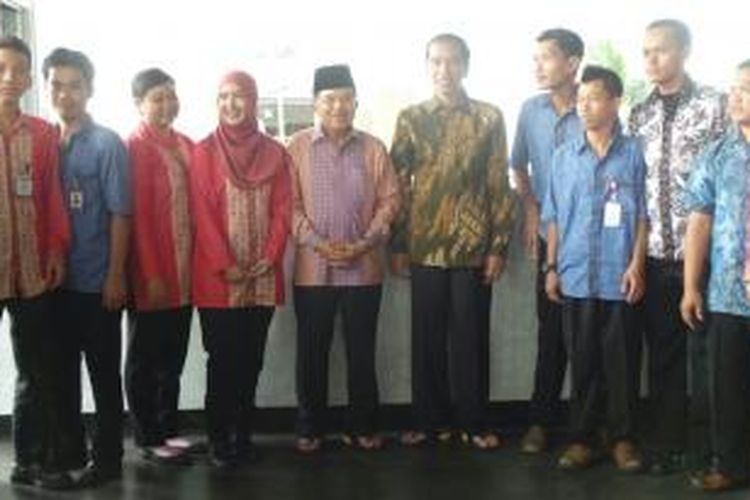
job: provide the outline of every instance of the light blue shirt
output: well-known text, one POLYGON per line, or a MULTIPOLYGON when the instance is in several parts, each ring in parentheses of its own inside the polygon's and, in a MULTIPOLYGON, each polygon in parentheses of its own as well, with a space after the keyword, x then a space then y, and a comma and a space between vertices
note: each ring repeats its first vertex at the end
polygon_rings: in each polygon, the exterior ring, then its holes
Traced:
POLYGON ((549 186, 542 210, 542 220, 545 224, 556 223, 558 230, 558 269, 563 296, 575 298, 591 298, 607 300, 624 300, 625 296, 621 291, 621 279, 631 260, 637 235, 638 223, 646 220, 645 179, 646 167, 638 140, 622 134, 618 124, 617 132, 605 157, 600 160, 588 144, 583 133, 576 139, 561 146, 554 155, 549 186), (611 210, 608 223, 604 223, 608 203, 619 215, 615 218, 611 210))
POLYGON ((110 241, 110 219, 112 214, 127 216, 131 214, 131 191, 128 154, 125 145, 115 132, 90 121, 71 137, 67 145, 61 148, 61 173, 63 181, 64 195, 71 222, 72 241, 68 257, 68 268, 64 289, 88 293, 101 293, 109 265, 110 241))
POLYGON ((574 108, 559 117, 553 105, 550 94, 544 93, 533 97, 525 101, 520 112, 512 148, 510 164, 514 170, 527 172, 530 176, 531 186, 535 197, 540 204, 544 200, 555 150, 563 144, 579 137, 583 132, 580 120, 574 108))
POLYGON ((689 211, 710 214, 713 218, 710 249, 710 272, 708 286, 708 307, 709 311, 750 317, 750 304, 747 299, 742 279, 744 270, 746 228, 748 213, 748 183, 750 179, 750 150, 741 132, 735 127, 720 139, 709 146, 696 160, 684 194, 684 202, 689 211))

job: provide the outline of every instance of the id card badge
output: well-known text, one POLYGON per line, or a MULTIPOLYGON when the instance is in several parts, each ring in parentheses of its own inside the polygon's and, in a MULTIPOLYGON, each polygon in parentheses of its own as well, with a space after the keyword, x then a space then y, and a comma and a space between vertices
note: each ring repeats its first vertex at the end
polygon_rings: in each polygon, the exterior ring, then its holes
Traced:
POLYGON ((605 204, 604 215, 604 227, 611 228, 615 228, 619 227, 621 223, 622 208, 621 204, 615 201, 610 201, 605 204))
POLYGON ((84 205, 84 196, 82 190, 71 190, 69 197, 69 205, 71 209, 78 210, 82 210, 84 205))
POLYGON ((15 188, 15 192, 17 196, 22 197, 28 197, 32 196, 33 191, 31 175, 27 173, 23 173, 18 175, 16 179, 15 188))

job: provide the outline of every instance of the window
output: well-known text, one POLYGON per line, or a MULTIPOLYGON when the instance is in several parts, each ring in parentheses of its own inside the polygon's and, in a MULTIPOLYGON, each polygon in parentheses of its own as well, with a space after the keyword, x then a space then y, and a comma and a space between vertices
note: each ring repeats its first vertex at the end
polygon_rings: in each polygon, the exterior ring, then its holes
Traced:
POLYGON ((285 143, 291 135, 300 130, 313 126, 313 104, 311 98, 277 97, 259 98, 259 115, 266 133, 285 143))

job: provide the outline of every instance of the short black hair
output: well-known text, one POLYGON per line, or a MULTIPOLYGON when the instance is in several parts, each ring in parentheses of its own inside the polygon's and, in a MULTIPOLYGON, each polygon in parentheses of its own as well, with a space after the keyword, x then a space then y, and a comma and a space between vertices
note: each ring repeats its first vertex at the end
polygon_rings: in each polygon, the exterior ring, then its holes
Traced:
POLYGON ((57 47, 43 60, 42 71, 44 79, 47 80, 51 69, 57 67, 72 67, 79 70, 88 87, 89 91, 93 93, 93 82, 95 74, 94 66, 88 57, 82 52, 69 49, 62 47, 57 47))
POLYGON ((31 68, 32 56, 31 51, 27 43, 20 38, 15 36, 2 36, 0 39, 0 49, 6 49, 14 51, 24 56, 27 60, 29 69, 31 68))
POLYGON ((451 43, 458 48, 461 57, 467 68, 468 68, 470 57, 470 51, 468 45, 464 39, 457 35, 450 33, 441 33, 430 39, 426 46, 426 57, 429 58, 429 51, 431 46, 437 43, 451 43))
POLYGON ((609 96, 615 98, 620 98, 623 94, 623 84, 619 75, 612 70, 601 66, 589 65, 584 68, 581 79, 582 83, 601 81, 609 96))
POLYGON ((175 84, 174 79, 167 73, 161 69, 156 67, 143 70, 137 73, 134 77, 131 84, 131 89, 133 98, 138 99, 144 98, 148 91, 155 87, 166 84, 175 84))
POLYGON ((737 69, 738 71, 743 70, 750 70, 750 59, 746 59, 737 66, 737 69))
POLYGON ((555 28, 543 31, 536 39, 537 42, 554 41, 563 53, 568 57, 577 57, 582 58, 584 54, 584 42, 578 34, 570 30, 562 28, 555 28))
POLYGON ((661 19, 651 22, 647 27, 647 31, 658 29, 667 29, 670 31, 680 47, 684 49, 688 49, 691 47, 692 39, 690 30, 684 22, 676 19, 661 19))

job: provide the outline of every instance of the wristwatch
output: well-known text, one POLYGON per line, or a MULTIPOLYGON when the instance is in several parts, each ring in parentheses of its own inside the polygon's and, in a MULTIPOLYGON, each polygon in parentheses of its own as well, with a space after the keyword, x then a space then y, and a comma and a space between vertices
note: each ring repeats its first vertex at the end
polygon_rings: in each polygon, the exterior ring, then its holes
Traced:
POLYGON ((555 263, 549 263, 545 262, 542 266, 542 271, 544 274, 548 274, 550 272, 557 272, 557 264, 555 263))

